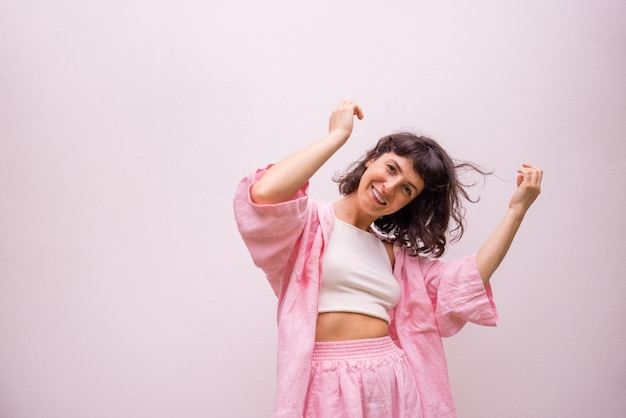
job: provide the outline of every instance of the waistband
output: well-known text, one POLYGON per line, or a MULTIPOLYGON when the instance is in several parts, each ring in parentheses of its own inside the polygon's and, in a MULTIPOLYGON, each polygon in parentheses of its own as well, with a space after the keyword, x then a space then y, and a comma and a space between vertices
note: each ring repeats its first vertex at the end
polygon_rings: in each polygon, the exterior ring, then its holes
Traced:
POLYGON ((402 354, 402 350, 397 346, 389 336, 377 338, 331 342, 315 342, 311 360, 315 362, 326 361, 370 359, 374 357, 387 357, 402 354))

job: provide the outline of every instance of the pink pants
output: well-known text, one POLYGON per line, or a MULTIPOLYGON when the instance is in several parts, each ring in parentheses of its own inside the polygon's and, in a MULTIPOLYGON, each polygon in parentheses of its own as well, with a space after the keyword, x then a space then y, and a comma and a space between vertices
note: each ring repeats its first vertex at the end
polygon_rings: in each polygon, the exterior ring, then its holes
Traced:
POLYGON ((373 339, 315 343, 312 359, 310 379, 304 413, 304 418, 418 418, 422 416, 419 396, 413 374, 401 349, 388 337, 373 339))

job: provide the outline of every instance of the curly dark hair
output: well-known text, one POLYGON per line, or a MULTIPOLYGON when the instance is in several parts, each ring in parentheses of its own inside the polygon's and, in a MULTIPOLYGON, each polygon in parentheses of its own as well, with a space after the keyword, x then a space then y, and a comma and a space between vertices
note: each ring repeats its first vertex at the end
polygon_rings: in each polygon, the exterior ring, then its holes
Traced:
POLYGON ((465 231, 465 210, 462 203, 462 199, 474 202, 465 189, 475 184, 468 184, 461 182, 458 175, 460 172, 475 171, 484 176, 492 173, 473 163, 453 160, 441 146, 433 139, 408 132, 399 132, 380 139, 375 147, 367 152, 362 158, 352 164, 345 172, 334 177, 334 181, 338 183, 339 191, 343 196, 348 195, 357 190, 368 161, 374 160, 386 153, 391 152, 409 159, 416 173, 420 175, 425 184, 424 190, 407 205, 394 214, 383 216, 374 222, 374 227, 394 241, 398 240, 409 248, 412 256, 423 255, 437 258, 442 256, 445 250, 448 233, 452 242, 458 241, 465 231))

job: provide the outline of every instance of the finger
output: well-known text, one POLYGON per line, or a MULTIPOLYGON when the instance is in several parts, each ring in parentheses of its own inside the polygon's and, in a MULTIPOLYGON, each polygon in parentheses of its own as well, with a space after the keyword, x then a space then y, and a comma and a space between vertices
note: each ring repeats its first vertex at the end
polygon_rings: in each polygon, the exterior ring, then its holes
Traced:
POLYGON ((360 120, 363 116, 363 112, 362 109, 356 102, 349 100, 341 100, 337 106, 337 108, 347 108, 352 110, 355 116, 356 115, 360 120))
POLYGON ((526 168, 532 168, 530 169, 540 170, 540 168, 532 164, 528 163, 523 163, 522 166, 526 168))
POLYGON ((356 103, 350 100, 341 100, 338 105, 337 107, 344 108, 352 108, 357 105, 356 104, 356 103))
POLYGON ((361 120, 364 118, 364 115, 361 107, 355 104, 354 113, 360 121, 361 120))
POLYGON ((535 196, 535 197, 541 193, 541 171, 534 170, 528 169, 523 170, 519 170, 520 174, 518 175, 517 182, 518 189, 523 189, 525 193, 529 196, 535 196))
POLYGON ((518 186, 523 184, 529 187, 537 187, 540 183, 540 178, 538 172, 534 170, 530 170, 526 169, 524 170, 520 169, 518 172, 518 186))
POLYGON ((543 170, 540 168, 534 165, 526 163, 523 163, 522 166, 525 169, 538 173, 540 177, 543 175, 543 170))
POLYGON ((543 170, 538 167, 535 166, 530 164, 523 164, 523 169, 526 175, 529 177, 529 181, 533 184, 538 185, 541 183, 543 175, 543 170))
POLYGON ((531 164, 525 163, 523 163, 521 168, 517 171, 531 172, 535 172, 541 175, 543 172, 544 171, 540 168, 531 164))

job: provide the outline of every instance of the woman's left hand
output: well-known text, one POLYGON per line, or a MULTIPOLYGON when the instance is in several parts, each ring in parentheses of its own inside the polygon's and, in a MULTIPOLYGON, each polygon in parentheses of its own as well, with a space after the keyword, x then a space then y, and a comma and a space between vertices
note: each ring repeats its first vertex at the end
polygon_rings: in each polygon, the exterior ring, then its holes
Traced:
POLYGON ((540 168, 530 164, 522 164, 522 168, 518 169, 517 184, 517 188, 510 200, 509 204, 509 208, 514 211, 523 216, 539 195, 541 191, 541 184, 543 172, 540 168))
POLYGON ((504 258, 521 224, 526 212, 540 194, 543 171, 537 167, 530 164, 523 164, 518 171, 517 184, 517 188, 510 200, 508 209, 503 219, 477 253, 476 258, 477 266, 481 277, 484 283, 487 283, 504 258))

